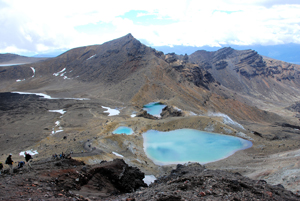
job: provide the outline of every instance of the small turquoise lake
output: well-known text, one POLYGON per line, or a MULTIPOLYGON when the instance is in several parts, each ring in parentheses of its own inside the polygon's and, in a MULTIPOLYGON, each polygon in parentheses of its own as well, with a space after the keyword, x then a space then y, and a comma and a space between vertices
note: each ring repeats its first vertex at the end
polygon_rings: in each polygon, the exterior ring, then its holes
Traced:
POLYGON ((118 127, 115 131, 114 129, 113 134, 120 134, 125 133, 123 134, 130 135, 134 133, 134 132, 131 128, 123 126, 118 127))
POLYGON ((156 102, 152 102, 148 104, 143 106, 143 108, 146 112, 147 110, 147 113, 152 115, 155 116, 160 117, 160 115, 162 111, 167 105, 161 104, 163 103, 156 102))
POLYGON ((154 130, 149 130, 143 134, 144 142, 144 149, 146 154, 155 164, 160 165, 177 164, 191 162, 198 162, 203 164, 223 159, 233 154, 237 151, 249 148, 252 146, 252 142, 244 139, 232 136, 225 135, 212 133, 191 129, 180 129, 167 132, 162 132, 154 130))

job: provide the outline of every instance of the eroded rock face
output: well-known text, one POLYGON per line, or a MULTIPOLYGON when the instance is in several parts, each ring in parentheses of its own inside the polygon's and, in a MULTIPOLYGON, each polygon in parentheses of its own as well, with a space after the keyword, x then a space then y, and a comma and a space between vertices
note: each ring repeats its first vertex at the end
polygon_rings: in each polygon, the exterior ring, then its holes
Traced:
POLYGON ((92 186, 99 186, 99 190, 102 190, 106 188, 106 186, 114 186, 114 191, 121 193, 125 193, 132 192, 141 187, 146 187, 147 185, 143 182, 144 174, 139 169, 134 167, 130 167, 121 159, 116 159, 111 162, 102 163, 88 171, 88 176, 89 180, 87 185, 92 186))
POLYGON ((156 117, 148 113, 146 112, 148 111, 142 110, 136 115, 138 117, 142 117, 150 119, 158 119, 158 117, 156 117))
POLYGON ((183 116, 183 113, 179 110, 178 110, 171 106, 169 106, 165 107, 162 111, 161 116, 162 118, 175 117, 183 116))
POLYGON ((135 116, 139 117, 142 117, 150 119, 154 119, 155 120, 167 118, 172 117, 176 117, 183 116, 183 114, 180 110, 176 109, 172 106, 166 106, 166 107, 162 109, 162 111, 160 115, 161 117, 159 118, 148 113, 146 112, 148 111, 142 110, 135 116))

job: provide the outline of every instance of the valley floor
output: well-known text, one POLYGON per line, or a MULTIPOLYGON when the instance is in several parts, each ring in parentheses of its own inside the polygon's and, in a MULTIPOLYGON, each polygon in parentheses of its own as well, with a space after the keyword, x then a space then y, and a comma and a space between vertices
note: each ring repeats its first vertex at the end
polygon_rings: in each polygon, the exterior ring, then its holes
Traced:
MULTIPOLYGON (((253 142, 253 147, 246 150, 240 151, 225 159, 213 163, 205 164, 207 169, 219 169, 242 174, 256 180, 264 180, 273 185, 281 184, 286 189, 298 193, 300 186, 299 167, 300 151, 299 130, 278 125, 264 125, 252 122, 244 123, 245 129, 238 128, 224 123, 221 117, 215 116, 193 116, 189 111, 185 111, 184 116, 176 117, 170 117, 158 120, 141 117, 130 117, 134 113, 139 113, 142 108, 116 104, 112 106, 107 100, 81 100, 59 99, 46 100, 23 94, 19 100, 5 102, 6 106, 0 112, 1 123, 0 130, 0 141, 1 145, 0 160, 4 162, 8 154, 12 153, 14 162, 25 160, 19 153, 28 150, 37 150, 38 154, 33 157, 35 161, 45 160, 55 153, 73 153, 72 157, 89 165, 98 164, 102 161, 110 161, 121 157, 129 165, 138 168, 147 175, 154 175, 158 178, 170 173, 177 165, 163 166, 156 166, 146 155, 143 148, 143 140, 142 133, 150 129, 165 131, 183 128, 192 128, 200 130, 209 130, 213 132, 226 134, 249 139, 253 142), (134 134, 130 135, 115 135, 111 132, 120 126, 127 126, 133 128, 134 134), (119 110, 120 114, 113 116, 108 116, 107 110, 103 106, 119 110), (54 112, 49 112, 49 110, 62 110, 66 113, 54 112), (54 132, 61 129, 61 132, 54 132)), ((5 176, 5 183, 10 182, 9 178, 5 176)))

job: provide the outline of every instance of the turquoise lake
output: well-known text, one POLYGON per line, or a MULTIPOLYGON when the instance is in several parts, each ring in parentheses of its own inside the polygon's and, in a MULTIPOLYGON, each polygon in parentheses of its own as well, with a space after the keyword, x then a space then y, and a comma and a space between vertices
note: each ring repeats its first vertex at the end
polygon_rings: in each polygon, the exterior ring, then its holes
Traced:
POLYGON ((154 130, 150 130, 143 134, 144 142, 144 149, 146 154, 155 164, 159 165, 178 164, 178 163, 197 162, 203 164, 223 159, 233 154, 237 151, 249 148, 252 146, 252 142, 237 137, 219 134, 212 133, 191 129, 179 129, 172 131, 166 132, 162 132, 154 130))
POLYGON ((163 109, 168 105, 161 104, 163 103, 156 102, 152 102, 148 104, 143 106, 143 108, 146 112, 147 110, 147 113, 152 115, 155 116, 160 117, 160 115, 162 111, 162 109, 163 109))
POLYGON ((125 133, 123 134, 130 135, 134 133, 134 132, 131 128, 123 126, 118 127, 115 131, 114 129, 113 134, 120 134, 125 133))

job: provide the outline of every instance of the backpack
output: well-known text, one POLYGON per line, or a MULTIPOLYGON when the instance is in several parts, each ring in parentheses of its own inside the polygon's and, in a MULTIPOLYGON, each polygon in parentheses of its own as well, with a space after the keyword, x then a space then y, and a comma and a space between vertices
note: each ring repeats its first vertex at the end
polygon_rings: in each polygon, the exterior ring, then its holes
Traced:
POLYGON ((5 164, 8 164, 8 159, 6 159, 5 164))
POLYGON ((0 161, 0 171, 3 167, 3 165, 0 161))

